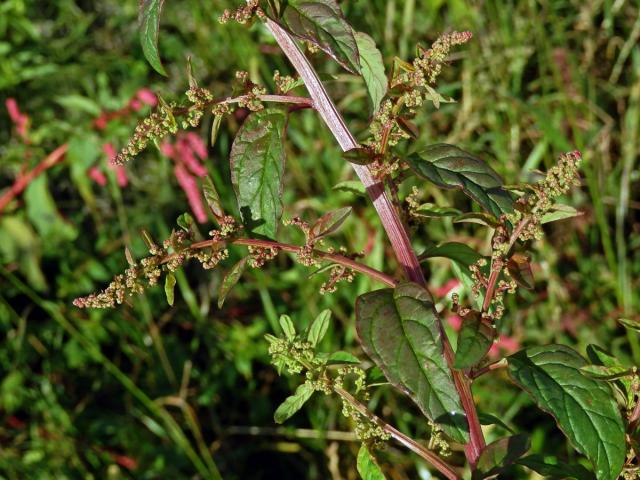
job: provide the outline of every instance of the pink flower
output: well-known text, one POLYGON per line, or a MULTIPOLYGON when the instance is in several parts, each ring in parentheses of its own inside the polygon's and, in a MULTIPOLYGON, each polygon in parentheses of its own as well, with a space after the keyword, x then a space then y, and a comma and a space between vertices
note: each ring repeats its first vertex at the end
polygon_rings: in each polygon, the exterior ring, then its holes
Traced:
POLYGON ((128 184, 128 178, 124 166, 120 165, 115 165, 114 163, 116 156, 116 151, 114 146, 110 143, 106 143, 102 145, 103 152, 107 155, 108 160, 108 164, 109 168, 115 172, 117 184, 121 187, 126 187, 128 184))
POLYGON ((17 102, 14 98, 7 98, 5 104, 10 118, 15 125, 18 133, 23 140, 27 141, 27 134, 29 119, 28 115, 21 113, 17 102))
POLYGON ((462 319, 457 315, 452 315, 447 318, 449 324, 455 331, 459 331, 462 325, 462 319))
POLYGON ((198 185, 195 179, 181 163, 177 163, 174 169, 175 176, 186 195, 193 213, 196 219, 200 223, 205 223, 207 220, 207 215, 203 204, 198 185))
POLYGON ((128 106, 134 111, 138 111, 143 107, 143 103, 139 100, 136 98, 132 98, 129 102, 128 106))
POLYGON ((208 156, 207 149, 205 144, 200 136, 193 132, 187 132, 185 136, 187 141, 191 148, 196 154, 200 159, 205 160, 208 156))
POLYGON ((98 169, 96 166, 92 167, 88 170, 88 176, 93 180, 99 185, 104 187, 107 183, 107 179, 103 172, 98 169))
POLYGON ((150 106, 153 106, 157 105, 158 101, 156 96, 151 90, 146 88, 139 89, 136 94, 136 97, 143 103, 150 106))
POLYGON ((460 282, 456 279, 450 279, 442 286, 434 289, 434 294, 439 297, 443 297, 453 290, 460 286, 460 282))
MULTIPOLYGON (((187 136, 179 136, 174 146, 175 148, 175 153, 183 164, 188 167, 191 172, 195 175, 201 177, 207 175, 207 170, 198 160, 194 154, 195 150, 192 145, 192 143, 187 136)), ((206 148, 204 154, 206 159, 206 148)))
POLYGON ((496 358, 502 355, 500 354, 506 355, 514 353, 520 349, 520 345, 519 341, 510 336, 500 335, 497 341, 493 344, 488 353, 489 357, 496 358))

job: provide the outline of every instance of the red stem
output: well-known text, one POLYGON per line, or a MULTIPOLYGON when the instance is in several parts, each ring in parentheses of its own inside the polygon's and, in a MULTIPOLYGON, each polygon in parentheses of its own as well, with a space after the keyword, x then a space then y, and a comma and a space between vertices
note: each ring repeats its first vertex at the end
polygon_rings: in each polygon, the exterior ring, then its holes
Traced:
POLYGON ((18 195, 38 176, 44 171, 50 168, 62 160, 68 148, 68 144, 63 144, 51 153, 33 169, 26 174, 18 176, 14 183, 0 198, 0 214, 8 204, 18 195))
MULTIPOLYGON (((267 19, 266 23, 281 48, 303 80, 316 109, 344 152, 360 147, 347 127, 342 117, 331 100, 313 68, 291 36, 274 21, 267 19)), ((416 255, 404 226, 398 215, 381 182, 375 180, 366 166, 352 164, 356 173, 366 188, 386 232, 398 261, 404 269, 408 279, 427 288, 427 284, 416 255)), ((485 445, 485 441, 481 428, 471 390, 470 382, 462 372, 452 367, 454 355, 441 323, 444 354, 449 366, 469 424, 470 440, 465 446, 465 454, 472 468, 476 465, 478 459, 485 445)))

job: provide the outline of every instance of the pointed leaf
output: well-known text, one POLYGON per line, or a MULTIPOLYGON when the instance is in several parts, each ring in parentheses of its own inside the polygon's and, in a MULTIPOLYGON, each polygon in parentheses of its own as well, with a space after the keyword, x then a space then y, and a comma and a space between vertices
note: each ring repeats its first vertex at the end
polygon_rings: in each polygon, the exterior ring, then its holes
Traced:
POLYGON ((315 347, 322 339, 326 333, 328 329, 331 315, 331 311, 327 309, 321 312, 314 320, 310 326, 308 331, 307 338, 311 345, 315 347))
POLYGON ((248 257, 244 257, 234 265, 231 269, 225 276, 221 283, 218 295, 218 308, 222 308, 227 295, 236 284, 241 277, 246 267, 248 257))
POLYGON ((288 340, 294 340, 295 336, 296 336, 296 332, 295 328, 291 319, 288 315, 281 315, 279 319, 279 323, 284 333, 288 340))
POLYGON ((344 18, 339 6, 335 0, 288 0, 284 9, 279 19, 275 19, 285 28, 295 35, 314 44, 333 58, 346 69, 356 74, 360 71, 360 62, 357 44, 352 29, 344 18))
POLYGON ((593 463, 598 480, 614 480, 621 471, 626 455, 624 425, 611 388, 606 382, 600 382, 584 376, 579 370, 587 363, 581 356, 571 349, 562 345, 550 345, 543 347, 528 348, 508 357, 510 374, 517 385, 524 389, 536 402, 540 408, 554 416, 559 427, 578 451, 584 454, 593 463))
POLYGON ((582 215, 583 213, 570 206, 561 204, 559 205, 554 205, 548 213, 544 214, 541 220, 541 224, 543 224, 571 218, 582 215))
POLYGON ((640 321, 634 319, 620 318, 617 321, 623 326, 628 329, 635 330, 633 331, 640 332, 640 321))
POLYGON ((285 154, 283 139, 286 122, 286 114, 281 110, 269 108, 251 114, 245 121, 234 140, 230 156, 231 166, 231 177, 240 210, 245 224, 252 232, 274 238, 282 213, 282 197, 285 154))
POLYGON ((497 227, 499 223, 493 216, 485 213, 479 212, 472 212, 463 214, 453 219, 453 223, 473 223, 486 226, 493 228, 497 227))
POLYGON ((335 190, 347 192, 360 196, 366 196, 366 189, 363 184, 359 181, 344 181, 335 185, 332 189, 335 190))
POLYGON ((219 114, 218 115, 214 115, 213 118, 211 129, 210 138, 210 146, 212 147, 215 145, 220 127, 222 122, 223 116, 224 115, 219 114))
POLYGON ((510 193, 502 188, 503 182, 500 176, 483 161, 459 148, 449 144, 436 144, 425 148, 421 151, 409 156, 407 160, 413 171, 420 177, 430 181, 441 187, 449 189, 459 189, 475 201, 485 210, 498 218, 502 215, 513 211, 513 199, 510 193))
POLYGON ((164 0, 139 0, 139 15, 138 19, 139 25, 139 36, 141 45, 146 59, 157 72, 166 76, 167 74, 161 62, 157 46, 161 11, 163 6, 164 0))
POLYGON ((359 296, 356 303, 356 325, 361 344, 366 353, 383 371, 390 382, 409 395, 427 417, 441 426, 444 432, 457 442, 466 442, 468 438, 468 427, 465 415, 453 381, 452 375, 444 356, 440 323, 429 295, 422 287, 413 283, 404 283, 393 289, 382 289, 359 296))
POLYGON ((493 344, 496 334, 495 328, 483 321, 478 312, 473 311, 464 317, 461 329, 458 336, 458 340, 454 364, 454 368, 461 369, 469 368, 477 364, 483 359, 490 349, 493 344))
POLYGON ((499 418, 491 414, 486 413, 482 412, 478 412, 478 418, 481 425, 497 425, 511 433, 515 433, 513 429, 511 428, 499 418))
POLYGON ((364 443, 362 444, 359 451, 357 459, 357 470, 362 480, 385 480, 385 477, 375 458, 364 443))
POLYGON ((486 446, 479 459, 477 465, 476 470, 473 475, 473 479, 481 479, 497 475, 506 467, 512 464, 529 450, 530 444, 528 437, 522 434, 518 434, 500 439, 486 446))
POLYGON ((419 258, 421 262, 429 258, 440 257, 447 258, 467 267, 475 263, 483 257, 480 254, 467 245, 459 242, 448 242, 435 246, 431 247, 421 254, 419 258))
POLYGON ((555 458, 547 458, 539 454, 534 454, 517 460, 516 464, 524 466, 548 478, 555 479, 566 479, 571 478, 579 480, 594 480, 594 475, 582 466, 578 464, 570 465, 559 461, 555 458))
POLYGON ((206 201, 211 211, 216 218, 222 218, 225 213, 222 207, 221 201, 212 179, 208 174, 203 180, 203 193, 206 201))
POLYGON ((420 217, 429 218, 456 217, 462 213, 458 210, 451 207, 441 207, 432 203, 426 203, 422 204, 412 211, 412 214, 420 217))
POLYGON ((531 267, 530 260, 527 256, 519 253, 514 253, 507 262, 507 269, 513 279, 520 286, 531 291, 535 286, 535 281, 531 267))
POLYGON ((314 223, 310 229, 310 239, 314 240, 318 240, 337 231, 352 211, 351 207, 346 207, 334 210, 322 216, 314 223))
POLYGON ((274 414, 274 418, 275 422, 281 424, 295 414, 299 410, 300 410, 313 394, 315 390, 310 384, 304 383, 297 388, 295 394, 289 397, 279 406, 274 414))
MULTIPOLYGON (((593 364, 607 366, 605 367, 625 368, 619 361, 617 358, 597 345, 588 345, 586 349, 588 358, 590 359, 593 364)), ((627 399, 628 404, 632 404, 635 394, 632 385, 632 380, 626 377, 619 378, 619 383, 622 387, 627 399)))
POLYGON ((174 303, 174 290, 176 282, 176 279, 174 274, 170 272, 166 275, 164 289, 167 302, 172 307, 174 303))
POLYGON ((360 360, 354 355, 348 352, 340 351, 332 353, 327 359, 326 364, 327 365, 353 364, 361 364, 360 360))
POLYGON ((634 375, 633 369, 629 369, 622 366, 614 366, 610 367, 598 365, 586 365, 579 370, 586 376, 597 380, 608 381, 612 381, 617 380, 634 375))
POLYGON ((378 111, 382 100, 387 92, 388 84, 382 55, 377 48, 374 40, 368 34, 361 32, 355 32, 355 38, 360 56, 361 74, 364 80, 373 108, 374 113, 378 111))

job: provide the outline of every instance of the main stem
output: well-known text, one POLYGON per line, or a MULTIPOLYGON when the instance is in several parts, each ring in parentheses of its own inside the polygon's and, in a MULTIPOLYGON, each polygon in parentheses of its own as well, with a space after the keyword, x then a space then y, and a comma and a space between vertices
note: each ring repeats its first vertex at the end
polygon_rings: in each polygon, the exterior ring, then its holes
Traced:
MULTIPOLYGON (((315 71, 289 33, 272 20, 267 19, 266 24, 279 45, 302 79, 313 102, 313 106, 318 112, 344 152, 360 147, 353 136, 326 91, 315 71)), ((352 164, 353 168, 366 189, 380 218, 398 261, 404 270, 408 279, 427 288, 426 281, 416 255, 404 226, 382 183, 373 178, 367 166, 352 164)), ((448 340, 441 325, 444 353, 452 374, 469 426, 470 440, 465 446, 465 454, 470 465, 474 468, 485 445, 485 441, 480 425, 471 390, 470 382, 461 371, 452 368, 454 356, 448 340)))

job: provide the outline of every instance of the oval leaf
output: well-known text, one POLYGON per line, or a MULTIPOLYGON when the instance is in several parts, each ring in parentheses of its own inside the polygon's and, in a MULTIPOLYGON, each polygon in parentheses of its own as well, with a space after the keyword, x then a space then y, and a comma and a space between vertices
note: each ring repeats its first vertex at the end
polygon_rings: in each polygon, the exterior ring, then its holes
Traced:
POLYGON ((281 424, 295 414, 309 399, 313 394, 315 390, 310 384, 304 383, 297 388, 295 394, 287 398, 277 409, 274 414, 274 418, 275 422, 281 424))
POLYGON ((291 318, 287 315, 282 314, 279 318, 279 323, 284 333, 288 340, 293 341, 296 335, 296 331, 291 318))
POLYGON ((218 297, 218 308, 222 308, 227 295, 236 284, 242 275, 246 267, 248 257, 244 257, 234 265, 231 269, 225 276, 220 286, 218 297))
POLYGON ((292 33, 297 36, 312 43, 328 54, 346 69, 356 74, 360 72, 360 62, 357 44, 352 29, 344 18, 339 6, 335 0, 288 0, 280 18, 275 20, 292 33))
POLYGON ((594 475, 582 466, 578 464, 571 465, 561 462, 554 458, 547 458, 538 454, 534 454, 520 459, 515 463, 526 467, 548 478, 559 479, 574 478, 578 480, 594 480, 594 475))
POLYGON ((216 218, 221 218, 225 215, 221 202, 220 197, 210 176, 208 175, 203 178, 203 193, 206 201, 211 211, 216 218))
POLYGON ((176 282, 176 279, 174 274, 170 272, 166 275, 164 289, 167 302, 172 307, 174 303, 174 290, 176 282))
POLYGON ((566 205, 558 204, 560 205, 554 205, 550 211, 542 216, 540 224, 543 224, 571 218, 582 215, 582 212, 578 211, 573 207, 566 205))
POLYGON ((501 472, 504 468, 512 464, 526 453, 530 447, 530 442, 526 435, 520 434, 500 439, 486 446, 481 455, 478 461, 477 466, 472 478, 474 479, 481 479, 496 475, 501 472))
POLYGON ((338 230, 352 211, 351 207, 344 207, 330 212, 322 216, 314 223, 310 229, 310 240, 318 240, 338 230))
POLYGON ((357 459, 357 470, 362 480, 385 480, 385 477, 375 458, 365 445, 362 444, 359 451, 357 459))
POLYGON ((282 197, 285 154, 283 139, 286 122, 286 114, 278 109, 265 109, 249 115, 240 129, 233 143, 230 156, 231 166, 231 177, 241 214, 246 227, 252 232, 274 238, 282 213, 282 197))
POLYGON ((519 286, 529 290, 535 289, 535 282, 529 258, 525 255, 515 252, 507 262, 507 269, 510 275, 519 286))
POLYGON ((458 336, 458 340, 454 363, 454 367, 460 369, 470 368, 480 362, 488 352, 493 344, 496 334, 495 329, 490 325, 482 321, 480 314, 474 311, 464 317, 461 329, 458 336))
POLYGON ((368 34, 361 32, 355 32, 355 38, 360 57, 361 71, 373 108, 374 113, 378 111, 382 100, 385 96, 387 92, 388 84, 382 55, 376 46, 375 42, 368 34))
POLYGON ((421 262, 429 258, 440 257, 447 258, 467 267, 475 263, 482 258, 482 255, 477 252, 467 245, 459 242, 447 242, 436 246, 431 247, 421 254, 419 258, 421 262))
POLYGON ((348 352, 338 351, 333 353, 327 358, 326 365, 356 364, 360 364, 360 360, 354 355, 348 352))
POLYGON ((315 347, 322 339, 326 333, 328 329, 331 315, 331 311, 327 309, 323 311, 317 316, 309 327, 307 339, 311 345, 315 347))
POLYGON ((585 455, 593 463, 598 480, 615 480, 622 469, 626 454, 624 425, 611 388, 606 382, 600 382, 584 376, 579 370, 587 363, 581 356, 571 349, 562 345, 551 345, 523 350, 509 357, 509 371, 515 383, 529 393, 540 408, 554 416, 559 427, 570 440, 577 450, 585 455))
POLYGON ((140 0, 139 7, 139 37, 143 52, 146 59, 157 72, 166 76, 166 72, 161 62, 157 46, 161 11, 163 6, 164 0, 140 0))
POLYGON ((404 283, 393 289, 382 289, 362 295, 356 301, 356 324, 360 341, 366 353, 381 369, 391 383, 409 395, 427 417, 441 426, 444 432, 454 440, 462 443, 468 441, 468 424, 449 369, 444 356, 440 324, 429 295, 422 287, 413 283, 404 283))
POLYGON ((503 182, 500 176, 483 161, 459 148, 449 144, 434 144, 408 157, 408 162, 413 171, 420 177, 430 181, 441 187, 449 189, 459 189, 475 201, 485 210, 498 218, 502 215, 513 212, 513 199, 510 193, 502 188, 503 182))

